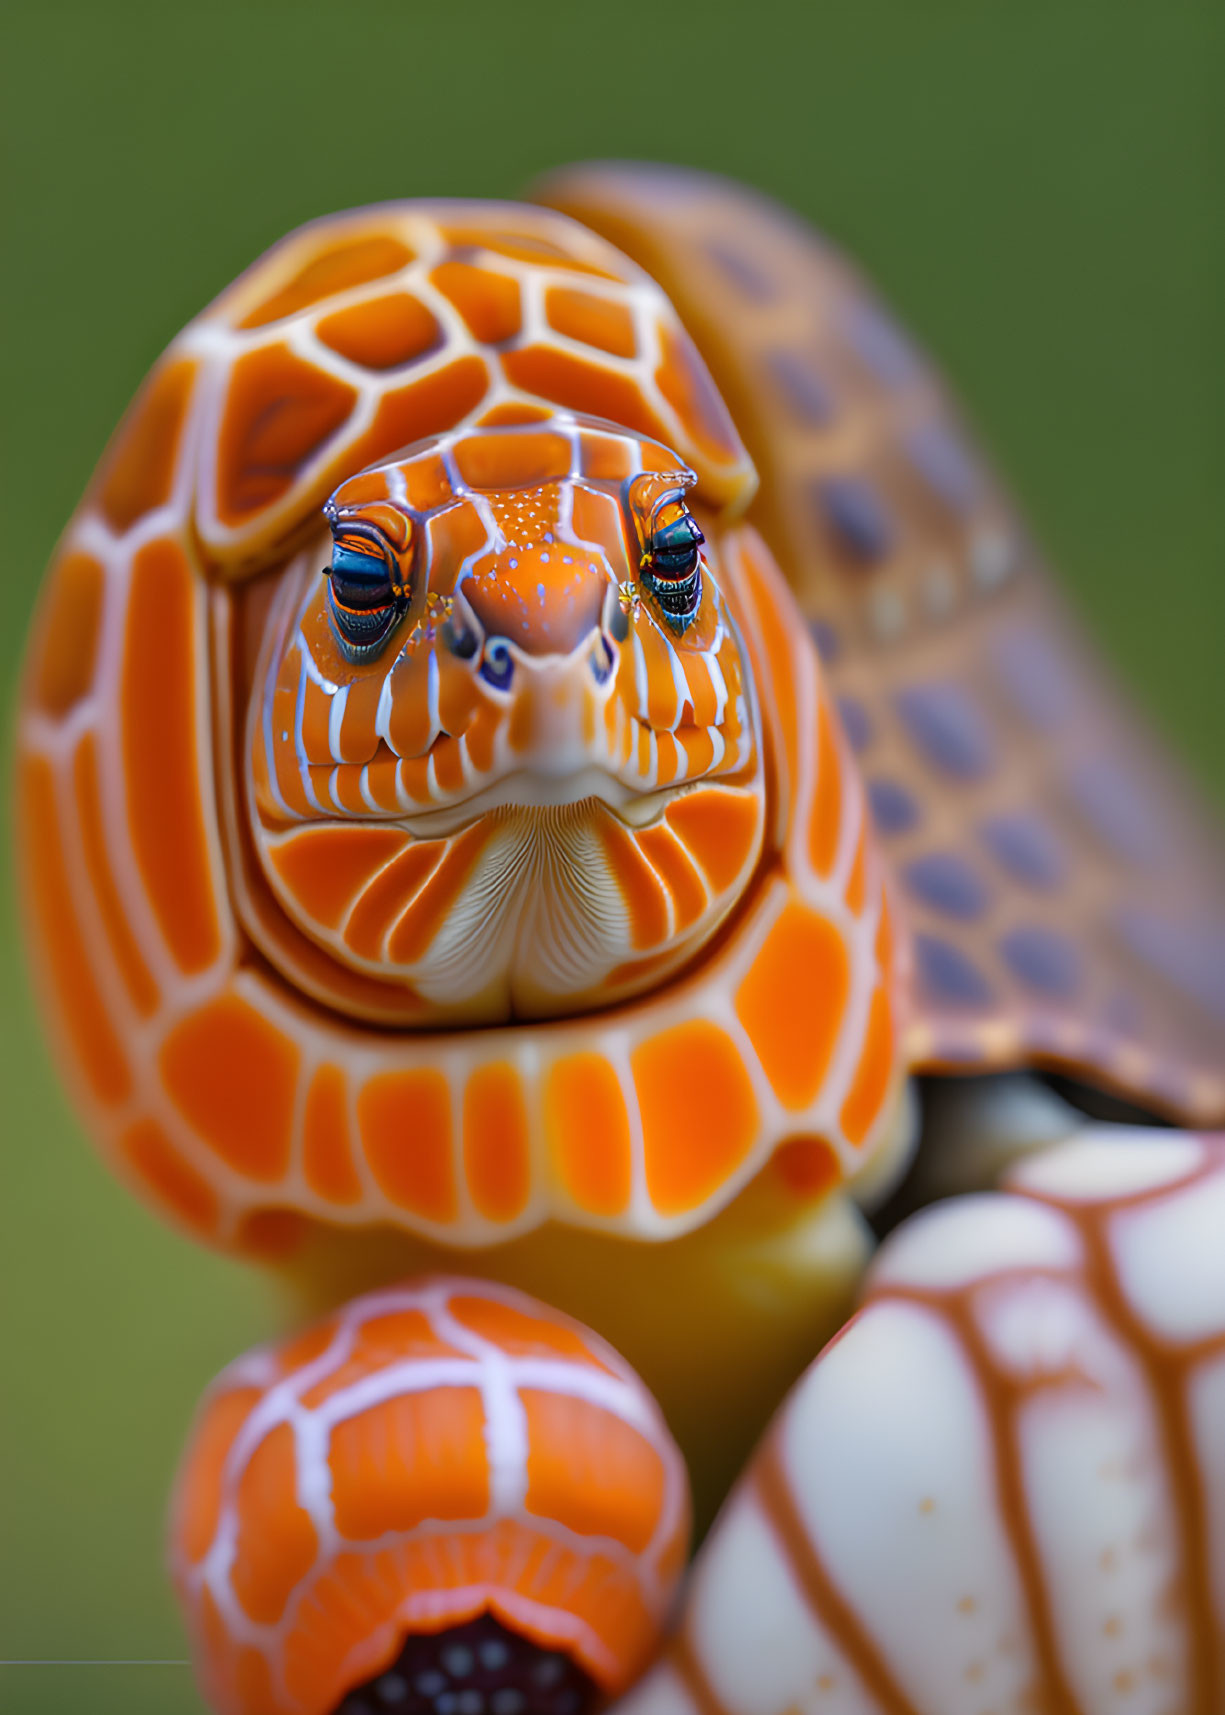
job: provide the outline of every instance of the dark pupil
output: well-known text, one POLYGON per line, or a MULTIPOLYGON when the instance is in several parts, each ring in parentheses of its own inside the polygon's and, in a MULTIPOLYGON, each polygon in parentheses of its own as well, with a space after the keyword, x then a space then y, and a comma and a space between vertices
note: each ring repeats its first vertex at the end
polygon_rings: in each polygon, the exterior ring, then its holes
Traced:
POLYGON ((676 579, 687 578, 696 567, 699 546, 704 539, 694 519, 684 515, 673 522, 656 530, 651 538, 651 569, 657 578, 676 579))
POLYGON ((385 634, 396 617, 397 598, 393 590, 388 565, 382 557, 362 553, 338 545, 334 550, 329 578, 332 612, 337 628, 345 640, 357 647, 373 644, 385 634))
POLYGON ((704 539, 695 521, 685 513, 669 523, 661 526, 652 533, 645 569, 645 580, 654 594, 665 620, 674 631, 681 634, 695 618, 701 599, 698 549, 704 539))

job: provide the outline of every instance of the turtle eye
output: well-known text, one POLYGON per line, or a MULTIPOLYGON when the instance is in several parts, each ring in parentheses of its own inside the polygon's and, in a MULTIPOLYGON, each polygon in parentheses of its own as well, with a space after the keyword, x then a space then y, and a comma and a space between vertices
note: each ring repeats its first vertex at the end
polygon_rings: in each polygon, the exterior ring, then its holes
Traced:
POLYGON ((397 582, 388 557, 378 551, 377 543, 364 537, 354 540, 341 538, 335 542, 331 565, 324 570, 328 581, 328 613, 340 648, 346 659, 356 663, 375 658, 408 606, 409 590, 397 582))
POLYGON ((666 624, 680 636, 696 618, 702 595, 700 549, 705 537, 681 501, 673 499, 657 512, 640 565, 641 580, 654 597, 666 624))

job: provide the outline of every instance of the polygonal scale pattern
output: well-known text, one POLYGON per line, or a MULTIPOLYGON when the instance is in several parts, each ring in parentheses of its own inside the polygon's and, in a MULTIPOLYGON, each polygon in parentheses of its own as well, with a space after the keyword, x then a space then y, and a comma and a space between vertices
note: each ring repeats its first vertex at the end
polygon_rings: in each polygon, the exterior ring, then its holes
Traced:
POLYGON ((1007 498, 972 442, 929 364, 838 251, 762 197, 696 172, 611 165, 566 168, 543 182, 540 196, 599 230, 641 263, 671 294, 728 401, 763 480, 751 515, 778 556, 821 647, 915 937, 915 1000, 908 1050, 923 1069, 985 1071, 1034 1061, 1062 1067, 1193 1125, 1225 1122, 1225 846, 1171 758, 1144 732, 1081 638, 1007 498))
POLYGON ((201 1408, 177 1481, 171 1527, 172 1566, 205 1695, 220 1715, 328 1715, 349 1692, 392 1672, 407 1633, 441 1633, 489 1612, 514 1636, 571 1659, 606 1692, 617 1692, 642 1671, 654 1649, 685 1559, 689 1516, 685 1467, 652 1399, 623 1360, 580 1326, 505 1288, 455 1279, 431 1279, 367 1295, 289 1343, 249 1353, 218 1377, 201 1408))

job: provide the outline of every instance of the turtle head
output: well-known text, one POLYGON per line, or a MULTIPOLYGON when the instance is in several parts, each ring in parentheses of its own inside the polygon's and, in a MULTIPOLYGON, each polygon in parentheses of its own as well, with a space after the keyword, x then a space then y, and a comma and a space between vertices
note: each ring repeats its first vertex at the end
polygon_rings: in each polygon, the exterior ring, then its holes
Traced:
POLYGON ((327 501, 328 560, 300 568, 273 624, 250 727, 251 807, 260 859, 284 909, 341 963, 412 991, 426 1021, 544 1016, 611 1002, 684 963, 713 933, 748 883, 761 848, 765 781, 750 669, 713 550, 688 500, 695 477, 665 446, 594 421, 567 417, 437 439, 347 481, 327 501))

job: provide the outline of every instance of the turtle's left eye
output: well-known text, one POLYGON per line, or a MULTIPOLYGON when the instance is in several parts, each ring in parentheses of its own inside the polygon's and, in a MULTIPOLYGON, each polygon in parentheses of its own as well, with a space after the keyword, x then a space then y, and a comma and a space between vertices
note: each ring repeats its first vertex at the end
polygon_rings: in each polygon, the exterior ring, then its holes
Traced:
POLYGON ((701 563, 699 553, 704 537, 696 522, 680 502, 673 501, 657 513, 640 565, 642 582, 656 599, 664 620, 679 636, 696 618, 701 602, 701 563))
POLYGON ((341 652, 354 664, 375 658, 408 606, 409 592, 395 581, 389 561, 363 541, 360 547, 340 541, 334 547, 331 565, 324 570, 328 580, 328 612, 341 652))

